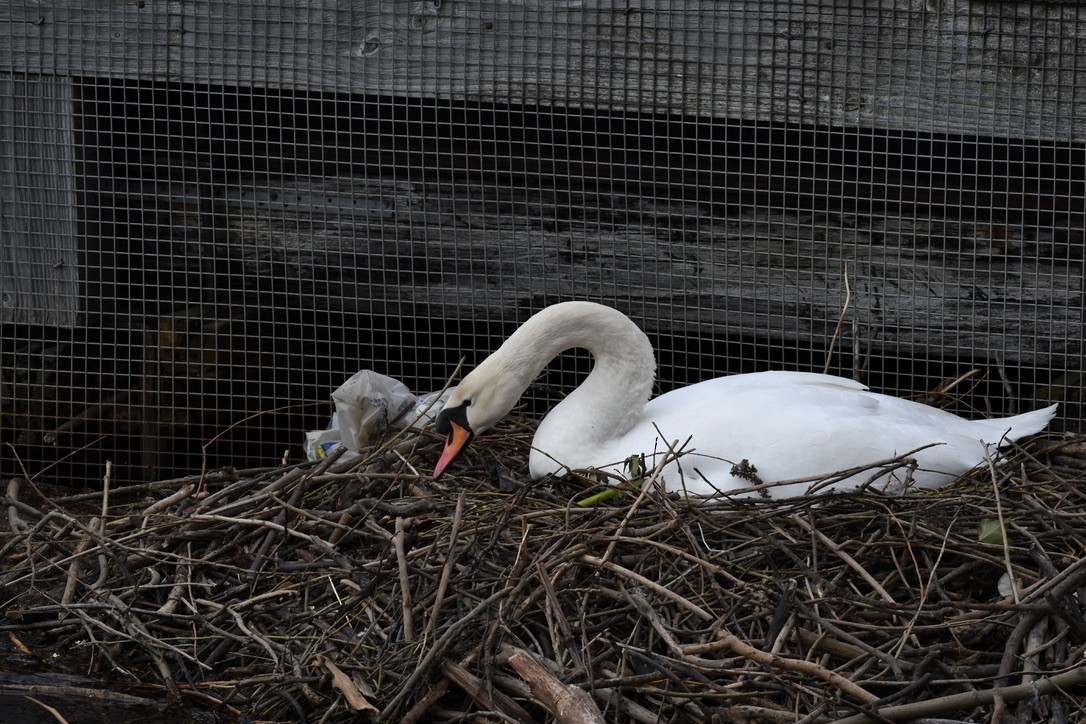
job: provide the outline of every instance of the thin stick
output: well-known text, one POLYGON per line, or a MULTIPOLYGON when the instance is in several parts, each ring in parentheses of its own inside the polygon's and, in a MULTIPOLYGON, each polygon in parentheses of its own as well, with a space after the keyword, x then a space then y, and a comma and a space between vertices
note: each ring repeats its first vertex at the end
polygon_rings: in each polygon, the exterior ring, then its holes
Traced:
POLYGON ((13 477, 9 481, 7 489, 7 497, 10 502, 8 504, 8 520, 11 531, 15 533, 24 533, 31 527, 29 523, 22 518, 19 514, 18 508, 15 502, 19 497, 20 484, 21 478, 17 477, 13 477))
POLYGON ((143 520, 141 526, 141 530, 145 530, 150 520, 160 512, 173 507, 188 497, 194 492, 196 488, 195 484, 189 483, 167 497, 153 503, 143 510, 142 514, 143 520))
POLYGON ((766 666, 790 670, 804 675, 816 677, 831 684, 853 698, 865 703, 873 703, 879 698, 863 689, 853 682, 813 662, 799 659, 786 659, 759 650, 743 641, 722 627, 718 633, 722 642, 738 654, 766 666))
POLYGON ((834 350, 838 341, 845 317, 851 301, 851 290, 848 271, 848 262, 844 262, 843 276, 846 292, 845 300, 828 347, 826 359, 823 370, 824 374, 828 373, 831 365, 834 350))
POLYGON ((897 604, 894 599, 856 560, 830 539, 796 514, 792 514, 792 519, 810 533, 816 536, 821 542, 855 571, 886 601, 891 604, 897 604))
POLYGON ((1016 605, 1021 603, 1018 583, 1014 573, 1010 555, 1010 549, 1006 525, 1003 513, 998 481, 998 474, 993 460, 985 445, 984 455, 990 471, 996 512, 1000 527, 1002 541, 1003 559, 1013 599, 1016 605))
MULTIPOLYGON (((888 721, 907 721, 954 711, 970 711, 976 708, 991 705, 999 696, 1008 703, 1034 696, 1043 696, 1066 689, 1086 684, 1086 664, 1073 669, 1028 683, 965 692, 907 704, 878 708, 878 716, 888 721)), ((865 713, 837 720, 832 724, 870 724, 871 718, 865 713)))
POLYGON ((674 602, 704 620, 712 620, 716 617, 697 605, 676 593, 637 573, 615 563, 587 554, 581 554, 580 559, 586 563, 610 570, 652 590, 664 597, 674 602))
POLYGON ((412 518, 397 517, 395 524, 395 534, 392 539, 397 558, 401 596, 403 620, 403 629, 404 641, 409 643, 414 640, 414 632, 411 597, 410 577, 408 571, 405 550, 405 542, 406 532, 414 522, 412 518))
POLYGON ((414 690, 419 682, 429 671, 435 659, 445 651, 471 621, 488 610, 493 605, 510 595, 517 587, 509 586, 496 592, 451 624, 445 632, 423 656, 412 673, 401 686, 397 694, 382 711, 378 721, 391 722, 405 701, 414 694, 414 690))
POLYGON ((41 701, 33 696, 26 695, 25 698, 43 708, 57 720, 61 724, 69 724, 67 719, 55 708, 41 701))
POLYGON ((239 426, 264 415, 321 405, 327 405, 326 401, 319 402, 297 403, 272 409, 259 411, 246 416, 230 424, 206 442, 201 449, 201 465, 200 488, 204 491, 206 481, 208 453, 209 447, 235 428, 239 426))
POLYGON ((439 619, 452 569, 455 559, 454 553, 458 540, 459 531, 462 519, 466 497, 466 492, 462 490, 459 494, 450 532, 448 549, 439 580, 434 603, 430 617, 425 626, 424 632, 427 636, 433 631, 439 619))
MULTIPOLYGON (((108 459, 105 463, 105 471, 103 479, 103 486, 101 512, 98 527, 96 531, 99 541, 99 552, 98 557, 100 568, 99 576, 96 582, 91 585, 92 590, 98 589, 106 582, 108 575, 108 558, 105 546, 106 542, 106 529, 109 506, 109 495, 112 464, 108 459)), ((92 523, 91 529, 95 528, 92 523)))

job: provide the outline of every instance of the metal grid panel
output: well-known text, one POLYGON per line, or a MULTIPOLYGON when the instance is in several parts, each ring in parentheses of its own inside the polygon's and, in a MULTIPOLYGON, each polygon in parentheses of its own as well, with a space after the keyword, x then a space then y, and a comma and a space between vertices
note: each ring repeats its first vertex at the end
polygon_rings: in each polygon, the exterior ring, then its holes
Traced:
MULTIPOLYGON (((1059 5, 718 3, 689 1, 628 6, 526 3, 187 3, 181 8, 136 4, 52 14, 41 22, 9 17, 0 50, 3 126, 2 386, 3 471, 75 482, 99 478, 107 458, 127 480, 157 477, 208 467, 274 465, 286 451, 296 459, 301 432, 324 424, 329 391, 359 367, 374 367, 421 391, 439 386, 462 354, 477 362, 531 312, 561 299, 588 298, 616 305, 641 322, 660 349, 662 389, 725 373, 777 367, 822 370, 833 347, 830 368, 890 392, 916 394, 977 368, 958 407, 1001 410, 1063 400, 1066 425, 1080 427, 1082 394, 1084 137, 1086 9, 1059 5)), ((571 353, 533 394, 545 406, 588 361, 571 353)))

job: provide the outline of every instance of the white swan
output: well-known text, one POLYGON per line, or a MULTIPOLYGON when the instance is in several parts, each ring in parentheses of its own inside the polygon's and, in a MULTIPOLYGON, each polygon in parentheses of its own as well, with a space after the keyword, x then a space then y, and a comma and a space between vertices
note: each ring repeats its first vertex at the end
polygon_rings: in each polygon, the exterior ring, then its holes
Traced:
MULTIPOLYGON (((871 392, 855 381, 823 374, 777 371, 721 377, 677 389, 650 401, 655 375, 655 353, 646 335, 625 315, 608 307, 585 301, 551 305, 529 319, 455 388, 437 419, 436 429, 448 439, 433 476, 439 477, 476 434, 486 430, 509 412, 532 381, 557 354, 574 347, 588 348, 595 361, 588 378, 544 417, 533 440, 528 467, 533 478, 574 469, 598 469, 622 474, 630 456, 645 455, 645 470, 651 470, 677 440, 686 452, 663 469, 667 489, 698 495, 749 490, 753 479, 769 482, 807 478, 865 465, 936 443, 914 455, 919 467, 908 474, 913 486, 937 488, 979 464, 1001 444, 1043 430, 1055 413, 1057 405, 1004 419, 971 421, 923 404, 871 392), (746 459, 757 475, 734 476, 733 467, 746 459)), ((764 489, 775 498, 805 493, 809 482, 764 489)), ((850 488, 866 482, 873 476, 869 470, 839 482, 831 488, 850 488)), ((879 485, 894 491, 906 482, 906 472, 900 468, 879 485)))

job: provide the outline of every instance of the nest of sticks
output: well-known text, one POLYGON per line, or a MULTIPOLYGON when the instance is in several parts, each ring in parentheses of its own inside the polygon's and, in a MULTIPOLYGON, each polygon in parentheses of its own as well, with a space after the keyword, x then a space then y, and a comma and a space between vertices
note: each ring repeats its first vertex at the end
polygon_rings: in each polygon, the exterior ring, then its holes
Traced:
POLYGON ((50 496, 26 480, 11 480, 6 491, 7 528, 0 537, 4 636, 45 662, 53 651, 119 690, 183 701, 219 721, 378 721, 738 722, 1037 721, 1086 722, 1086 618, 1086 438, 1047 436, 943 490, 899 497, 870 492, 787 500, 686 501, 647 486, 590 506, 576 504, 592 491, 591 481, 574 477, 529 484, 522 473, 530 432, 516 419, 475 445, 453 473, 436 484, 428 475, 440 443, 427 433, 403 433, 350 462, 333 456, 319 463, 248 471, 222 470, 186 478, 79 495, 50 496))

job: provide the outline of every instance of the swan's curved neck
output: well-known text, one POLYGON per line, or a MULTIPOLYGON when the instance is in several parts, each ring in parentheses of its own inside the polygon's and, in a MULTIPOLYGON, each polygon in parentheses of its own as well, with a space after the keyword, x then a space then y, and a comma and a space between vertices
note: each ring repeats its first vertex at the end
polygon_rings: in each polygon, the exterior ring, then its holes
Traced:
POLYGON ((563 351, 573 348, 586 348, 594 358, 593 369, 586 380, 549 413, 537 432, 536 445, 546 445, 547 434, 578 438, 589 445, 595 439, 604 440, 628 431, 637 420, 652 393, 655 375, 655 356, 650 342, 641 329, 622 313, 603 306, 580 302, 569 302, 548 307, 531 318, 480 366, 495 364, 509 385, 519 388, 515 394, 516 399, 552 359, 563 351))

